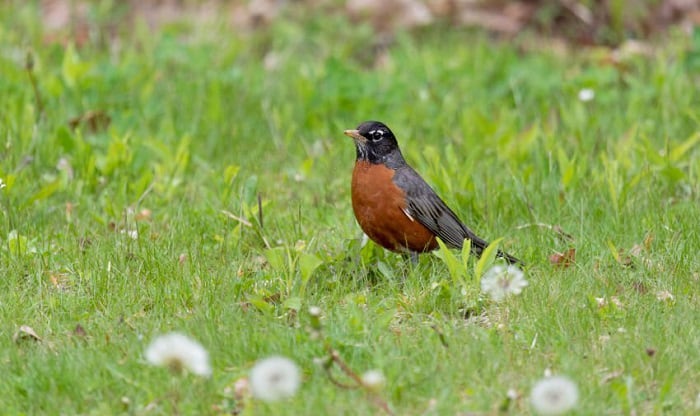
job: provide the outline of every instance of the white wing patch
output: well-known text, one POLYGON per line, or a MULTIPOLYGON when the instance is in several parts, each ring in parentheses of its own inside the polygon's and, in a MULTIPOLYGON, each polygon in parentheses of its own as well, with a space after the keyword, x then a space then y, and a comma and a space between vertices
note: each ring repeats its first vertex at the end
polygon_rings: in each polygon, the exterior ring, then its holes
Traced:
POLYGON ((415 220, 411 215, 409 210, 407 209, 409 208, 402 208, 403 213, 413 222, 415 222, 415 220))

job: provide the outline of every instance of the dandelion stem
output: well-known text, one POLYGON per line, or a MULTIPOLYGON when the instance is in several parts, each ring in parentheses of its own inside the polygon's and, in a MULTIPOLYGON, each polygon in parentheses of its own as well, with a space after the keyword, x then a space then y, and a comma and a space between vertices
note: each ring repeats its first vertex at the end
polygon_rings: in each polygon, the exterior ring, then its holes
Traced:
MULTIPOLYGON (((387 402, 378 395, 370 391, 363 381, 361 377, 348 366, 340 356, 339 352, 328 345, 327 344, 326 348, 333 362, 335 362, 343 372, 357 383, 357 387, 362 387, 369 395, 373 403, 387 414, 393 416, 394 414, 387 402)), ((329 377, 334 384, 338 385, 331 377, 329 377)), ((330 375, 330 370, 326 370, 330 375)), ((351 386, 346 388, 352 388, 351 386)))
POLYGON ((331 368, 328 368, 324 367, 324 371, 325 370, 328 377, 332 384, 333 384, 340 388, 349 390, 358 388, 360 386, 354 385, 352 385, 341 382, 334 377, 331 371, 331 368))
POLYGON ((37 120, 43 115, 44 107, 41 95, 39 90, 37 81, 34 72, 34 61, 32 53, 28 52, 26 55, 25 64, 25 68, 27 72, 28 76, 35 98, 37 109, 37 120))

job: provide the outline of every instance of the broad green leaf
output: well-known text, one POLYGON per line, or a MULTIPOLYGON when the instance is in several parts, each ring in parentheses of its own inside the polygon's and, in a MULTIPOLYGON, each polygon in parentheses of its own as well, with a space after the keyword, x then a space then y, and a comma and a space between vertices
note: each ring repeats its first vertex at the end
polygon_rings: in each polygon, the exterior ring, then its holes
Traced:
POLYGON ((11 254, 15 255, 19 255, 31 253, 36 253, 36 247, 31 246, 26 236, 19 234, 16 230, 12 230, 8 235, 7 242, 7 246, 11 254))
POLYGON ((302 298, 298 296, 293 296, 286 299, 283 304, 284 308, 289 309, 291 309, 297 311, 301 310, 302 302, 302 298))
POLYGON ((254 306, 261 311, 267 313, 271 313, 274 309, 274 305, 271 304, 262 297, 258 296, 250 296, 247 300, 250 304, 254 306))
POLYGON ((268 263, 272 269, 277 272, 288 272, 291 265, 291 260, 289 256, 288 250, 284 247, 274 247, 264 251, 264 255, 268 263))
POLYGON ((229 165, 225 168, 224 173, 224 181, 229 184, 235 179, 238 174, 240 170, 240 166, 236 165, 229 165))
POLYGON ((75 88, 82 78, 87 74, 91 67, 91 64, 86 62, 82 62, 75 49, 72 43, 65 48, 62 64, 62 74, 64 81, 69 88, 75 88))
POLYGON ((608 240, 607 243, 608 247, 610 250, 612 255, 615 260, 615 261, 620 262, 620 256, 618 248, 616 247, 612 241, 608 240))
POLYGON ((490 243, 482 253, 481 256, 475 265, 475 276, 480 280, 483 274, 487 267, 491 265, 494 261, 495 255, 498 249, 499 244, 502 240, 502 238, 498 238, 490 243))
POLYGON ((48 198, 52 195, 59 190, 61 184, 61 180, 54 180, 41 188, 26 201, 24 205, 29 205, 37 201, 43 200, 48 198))
POLYGON ((395 276, 391 268, 385 263, 381 261, 377 262, 377 268, 386 279, 391 281, 395 280, 395 276))
POLYGON ((441 259, 446 266, 450 275, 455 286, 459 286, 461 282, 462 278, 461 277, 463 273, 462 266, 459 260, 452 251, 445 244, 440 238, 436 238, 440 249, 434 254, 441 259))
POLYGON ((316 256, 312 254, 302 252, 300 253, 297 261, 301 277, 301 282, 300 295, 303 296, 305 291, 306 286, 309 280, 313 273, 323 262, 316 256))
POLYGON ((682 143, 670 150, 669 159, 672 162, 677 162, 686 155, 686 153, 699 143, 700 143, 700 133, 695 132, 692 136, 682 143))
POLYGON ((462 269, 465 278, 466 278, 466 274, 468 263, 468 261, 471 255, 471 240, 467 239, 464 239, 463 244, 461 251, 462 269))

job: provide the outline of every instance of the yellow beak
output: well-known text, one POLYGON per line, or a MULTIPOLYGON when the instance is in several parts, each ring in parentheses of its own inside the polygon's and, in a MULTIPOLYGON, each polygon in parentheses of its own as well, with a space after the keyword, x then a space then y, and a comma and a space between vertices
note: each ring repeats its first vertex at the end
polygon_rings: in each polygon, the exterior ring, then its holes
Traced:
POLYGON ((366 137, 365 139, 362 135, 361 136, 358 130, 345 130, 344 133, 347 136, 352 138, 357 141, 364 142, 366 141, 366 137))

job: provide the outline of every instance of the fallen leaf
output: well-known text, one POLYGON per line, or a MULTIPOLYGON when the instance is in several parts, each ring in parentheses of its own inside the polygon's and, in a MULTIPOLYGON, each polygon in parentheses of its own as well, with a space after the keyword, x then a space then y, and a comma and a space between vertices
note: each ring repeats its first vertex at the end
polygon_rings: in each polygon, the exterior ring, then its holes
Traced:
POLYGON ((84 251, 85 250, 92 245, 92 240, 88 237, 81 237, 80 239, 79 237, 78 243, 80 251, 84 251))
POLYGON ((75 205, 74 204, 70 202, 66 202, 65 205, 65 212, 66 218, 70 219, 74 210, 75 205))
POLYGON ((84 328, 79 324, 77 324, 73 331, 73 335, 80 337, 84 337, 88 335, 87 334, 84 328))
POLYGON ((52 273, 49 275, 49 279, 54 288, 58 290, 65 290, 69 288, 70 282, 67 274, 61 273, 52 273))
POLYGON ((83 114, 75 117, 69 120, 68 123, 71 129, 76 129, 79 125, 84 125, 89 133, 95 133, 103 131, 108 127, 111 121, 111 117, 104 111, 100 110, 90 110, 83 114))
POLYGON ((661 290, 656 293, 656 299, 660 301, 664 301, 673 302, 675 299, 674 295, 670 292, 666 290, 661 290))
POLYGON ((267 303, 275 304, 279 303, 279 302, 281 298, 281 294, 278 292, 264 297, 263 296, 263 301, 267 303))
POLYGON ((17 343, 22 340, 29 339, 36 341, 41 342, 42 340, 34 330, 34 329, 26 325, 21 325, 13 337, 13 342, 17 343))
POLYGON ((145 209, 141 209, 135 216, 134 219, 137 221, 150 221, 152 215, 152 211, 149 209, 143 208, 145 209))
POLYGON ((625 267, 630 267, 634 266, 632 258, 629 254, 628 256, 623 249, 619 249, 621 250, 618 250, 618 254, 616 257, 617 262, 621 265, 625 267))
POLYGON ((570 266, 575 262, 576 248, 570 248, 564 253, 555 252, 555 253, 549 256, 549 260, 552 265, 556 267, 565 268, 570 266))
POLYGON ((642 282, 637 281, 632 283, 632 288, 636 291, 641 294, 644 294, 648 292, 648 289, 646 285, 642 282))
POLYGON ((603 383, 607 383, 614 379, 621 377, 624 373, 623 370, 615 370, 617 371, 608 372, 604 375, 601 381, 603 383))
POLYGON ((641 257, 643 249, 645 248, 643 246, 639 244, 636 244, 630 249, 629 254, 634 257, 641 257))

